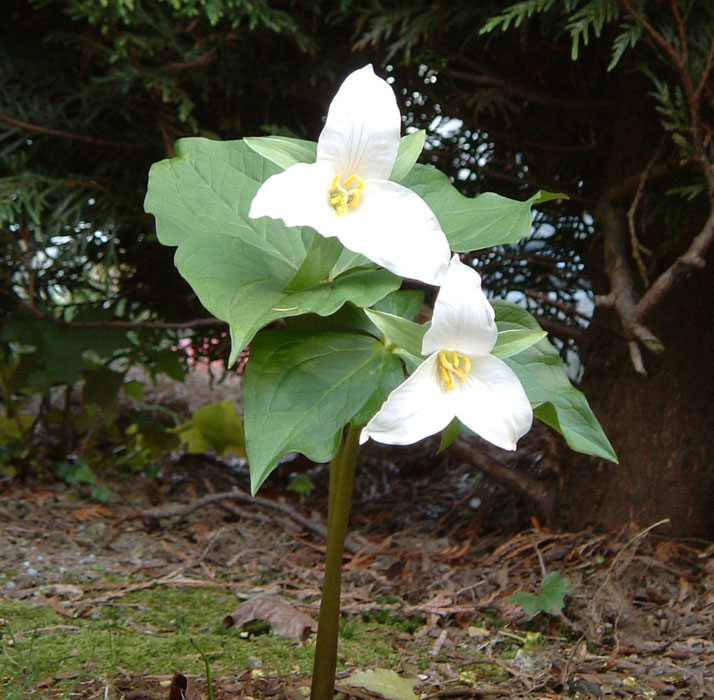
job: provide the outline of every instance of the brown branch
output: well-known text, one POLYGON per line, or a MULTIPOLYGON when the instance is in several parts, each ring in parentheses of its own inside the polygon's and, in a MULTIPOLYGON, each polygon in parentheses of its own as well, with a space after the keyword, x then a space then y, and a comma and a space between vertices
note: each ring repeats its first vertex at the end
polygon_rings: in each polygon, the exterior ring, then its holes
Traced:
POLYGON ((476 448, 468 436, 459 435, 448 449, 458 459, 473 465, 503 486, 536 505, 544 514, 551 515, 554 504, 553 493, 543 484, 527 475, 504 466, 476 448))
POLYGON ((438 72, 453 79, 477 85, 483 85, 497 87, 501 91, 528 101, 564 111, 580 113, 589 110, 603 110, 611 108, 610 100, 595 99, 574 99, 559 97, 517 85, 510 80, 496 76, 486 75, 478 75, 455 69, 443 68, 438 72))
POLYGON ((673 264, 658 277, 637 304, 635 314, 638 319, 645 318, 663 299, 674 285, 694 270, 703 268, 706 264, 705 256, 714 241, 714 206, 701 231, 693 240, 687 251, 675 260, 673 264))
MULTIPOLYGON (((695 159, 703 173, 709 199, 710 213, 701 231, 694 238, 685 253, 677 258, 652 284, 641 299, 636 301, 633 280, 628 266, 621 224, 614 203, 617 193, 611 188, 601 199, 596 212, 603 230, 606 252, 606 270, 610 279, 611 289, 608 295, 599 298, 599 303, 614 306, 629 340, 630 355, 638 372, 645 372, 638 342, 651 350, 662 350, 662 345, 642 322, 663 300, 676 283, 698 268, 705 267, 705 256, 714 241, 714 168, 710 161, 704 127, 701 121, 700 100, 714 61, 714 38, 712 41, 699 84, 695 87, 689 68, 689 50, 685 25, 675 0, 671 0, 671 7, 676 22, 681 44, 681 53, 658 32, 644 13, 635 8, 630 0, 621 0, 622 7, 640 22, 655 48, 676 71, 689 110, 691 140, 696 152, 695 159)), ((629 217, 634 259, 638 257, 638 244, 633 229, 634 211, 648 168, 641 174, 635 199, 630 208, 629 217)))
POLYGON ((620 0, 624 9, 638 20, 654 43, 664 55, 679 71, 683 70, 686 74, 686 70, 683 65, 681 56, 677 53, 671 45, 654 27, 645 15, 634 7, 630 0, 620 0))
MULTIPOLYGON (((173 517, 183 517, 208 504, 234 501, 275 511, 287 516, 294 522, 308 530, 322 539, 326 541, 327 533, 327 528, 322 522, 306 518, 288 504, 259 497, 254 497, 235 486, 229 491, 209 494, 182 506, 170 507, 161 507, 146 509, 138 513, 133 517, 143 517, 153 519, 163 519, 173 517)), ((344 549, 351 554, 355 554, 364 548, 348 538, 344 549)))
POLYGON ((645 286, 649 285, 649 278, 646 267, 642 258, 641 252, 651 256, 653 252, 640 243, 637 236, 635 222, 635 215, 643 194, 645 185, 649 177, 649 174, 659 156, 662 145, 661 143, 641 174, 636 192, 634 197, 627 212, 628 229, 630 234, 631 252, 636 262, 643 282, 645 286))
POLYGON ((27 131, 74 140, 128 150, 136 150, 141 147, 137 144, 133 144, 94 137, 49 128, 21 121, 4 114, 0 113, 0 120, 27 131))
POLYGON ((197 327, 204 327, 225 325, 227 322, 217 319, 195 319, 190 321, 175 323, 171 322, 137 321, 69 321, 55 317, 31 306, 25 304, 23 308, 34 317, 60 326, 76 328, 126 328, 131 329, 142 328, 156 330, 182 330, 197 327))
POLYGON ((578 311, 570 304, 552 299, 547 295, 537 291, 528 289, 530 290, 524 290, 524 294, 529 297, 558 309, 572 318, 580 318, 590 323, 592 319, 589 316, 578 311))
POLYGON ((685 66, 689 66, 689 53, 687 36, 686 31, 686 24, 682 18, 677 4, 677 0, 670 0, 670 4, 672 12, 675 18, 680 39, 682 55, 680 55, 685 66))
POLYGON ((630 196, 633 190, 637 190, 645 172, 647 172, 647 179, 652 180, 669 176, 687 164, 686 162, 680 162, 676 167, 665 163, 651 166, 648 172, 647 167, 641 171, 635 173, 625 178, 616 184, 608 185, 608 197, 613 202, 630 196))
POLYGON ((714 61, 714 34, 710 43, 709 50, 703 71, 701 76, 700 81, 695 90, 695 98, 699 101, 705 88, 709 75, 711 72, 714 61))
POLYGON ((632 342, 639 342, 652 351, 662 351, 663 346, 660 340, 645 326, 640 321, 640 317, 637 311, 637 301, 634 282, 628 261, 628 255, 625 242, 627 227, 625 214, 608 198, 607 193, 603 193, 595 211, 595 218, 603 234, 605 250, 605 269, 610 281, 610 291, 606 296, 596 297, 596 303, 614 308, 620 320, 626 337, 630 345, 631 355, 636 371, 641 374, 646 374, 639 350, 634 353, 632 342))
POLYGON ((582 342, 585 337, 585 330, 576 326, 571 326, 564 324, 542 315, 535 316, 535 317, 542 329, 553 335, 563 338, 570 338, 578 342, 582 342))
POLYGON ((539 104, 568 111, 578 112, 601 109, 610 109, 612 105, 611 100, 599 99, 576 99, 553 96, 525 86, 515 85, 512 80, 494 74, 491 68, 458 53, 447 51, 445 55, 474 72, 470 73, 453 69, 440 69, 440 73, 454 78, 477 84, 489 84, 501 88, 506 92, 539 104))

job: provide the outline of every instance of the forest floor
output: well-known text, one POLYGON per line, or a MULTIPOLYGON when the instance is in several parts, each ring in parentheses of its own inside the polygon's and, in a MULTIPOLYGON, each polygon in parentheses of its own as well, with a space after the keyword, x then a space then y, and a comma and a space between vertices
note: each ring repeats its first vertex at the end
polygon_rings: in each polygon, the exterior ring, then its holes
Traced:
MULTIPOLYGON (((345 565, 337 690, 345 697, 376 698, 375 690, 349 686, 349 676, 357 670, 387 668, 413 680, 416 698, 523 698, 714 698, 714 545, 661 537, 657 527, 630 527, 614 532, 553 533, 533 520, 529 529, 514 532, 508 514, 487 504, 471 467, 442 461, 435 470, 433 453, 413 454, 415 466, 403 467, 390 452, 366 452, 360 467, 345 565), (556 585, 568 580, 564 609, 528 616, 521 605, 508 600, 516 592, 538 593, 546 573, 555 573, 556 585)), ((182 673, 188 680, 187 698, 209 698, 206 668, 211 670, 214 699, 246 698, 303 700, 307 697, 322 574, 326 467, 309 471, 316 491, 301 500, 283 488, 300 460, 282 467, 255 502, 248 501, 246 471, 209 457, 191 456, 165 463, 159 478, 125 477, 105 481, 112 493, 104 504, 61 482, 29 484, 7 479, 0 484, 0 694, 4 700, 32 698, 168 700, 172 675, 182 673), (261 616, 264 622, 224 627, 231 615, 235 622, 261 616), (260 609, 251 615, 238 605, 245 602, 260 609)))

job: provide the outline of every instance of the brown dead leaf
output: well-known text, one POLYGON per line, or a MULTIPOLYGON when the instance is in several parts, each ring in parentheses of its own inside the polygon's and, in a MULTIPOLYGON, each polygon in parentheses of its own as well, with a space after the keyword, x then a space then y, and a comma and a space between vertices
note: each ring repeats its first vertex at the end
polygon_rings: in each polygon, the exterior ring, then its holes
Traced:
POLYGON ((201 700, 201 697, 196 689, 182 673, 176 673, 173 677, 169 689, 169 693, 168 700, 201 700))
POLYGON ((117 514, 113 510, 102 504, 98 503, 81 508, 76 509, 72 511, 72 517, 77 520, 84 522, 90 520, 94 520, 106 518, 115 518, 117 514))
POLYGON ((263 620, 269 623, 274 634, 285 637, 294 637, 303 638, 308 629, 315 631, 318 625, 312 617, 295 609, 288 603, 276 596, 268 595, 263 595, 248 600, 238 607, 235 612, 226 616, 223 621, 223 626, 227 628, 233 626, 244 626, 257 620, 263 620))

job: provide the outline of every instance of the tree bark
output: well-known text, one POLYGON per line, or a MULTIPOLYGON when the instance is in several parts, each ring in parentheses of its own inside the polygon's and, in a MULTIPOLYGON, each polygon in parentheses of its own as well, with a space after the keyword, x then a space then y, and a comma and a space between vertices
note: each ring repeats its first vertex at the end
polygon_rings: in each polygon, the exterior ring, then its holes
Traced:
MULTIPOLYGON (((652 146, 647 144, 637 104, 629 104, 624 90, 620 114, 615 115, 609 161, 595 215, 597 238, 587 264, 596 294, 603 294, 581 348, 584 367, 583 390, 619 456, 619 466, 579 455, 563 466, 563 484, 559 495, 561 524, 576 529, 592 523, 611 529, 632 521, 644 526, 669 517, 669 534, 714 539, 714 315, 714 263, 689 271, 644 318, 634 308, 647 290, 637 266, 627 218, 636 191, 621 188, 621 183, 637 181, 636 172, 645 172, 652 160, 652 146)), ((672 229, 665 220, 650 221, 647 230, 639 232, 659 263, 652 269, 656 276, 670 267, 708 220, 706 212, 693 203, 684 224, 672 229)), ((652 191, 665 191, 667 184, 650 186, 652 191)))
MULTIPOLYGON (((582 387, 619 457, 619 465, 584 457, 577 457, 563 469, 564 482, 560 497, 565 524, 573 528, 595 523, 608 528, 617 527, 631 520, 646 525, 664 518, 670 518, 669 532, 676 535, 714 539, 714 370, 714 313, 711 302, 714 297, 714 269, 709 265, 676 290, 659 310, 652 327, 666 348, 661 355, 644 355, 648 376, 642 376, 634 370, 625 343, 593 324, 582 349, 586 372, 582 387)), ((612 310, 597 311, 598 320, 617 328, 618 322, 612 310)))

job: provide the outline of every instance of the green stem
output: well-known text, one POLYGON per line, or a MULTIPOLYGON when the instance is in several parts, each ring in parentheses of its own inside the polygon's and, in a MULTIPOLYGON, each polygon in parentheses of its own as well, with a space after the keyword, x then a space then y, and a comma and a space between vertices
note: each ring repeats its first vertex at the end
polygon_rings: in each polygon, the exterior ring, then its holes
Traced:
POLYGON ((343 554, 351 504, 356 462, 359 446, 360 427, 350 426, 339 452, 331 464, 329 497, 328 528, 325 571, 319 617, 313 669, 311 700, 331 700, 334 696, 334 687, 340 614, 340 601, 343 554))

